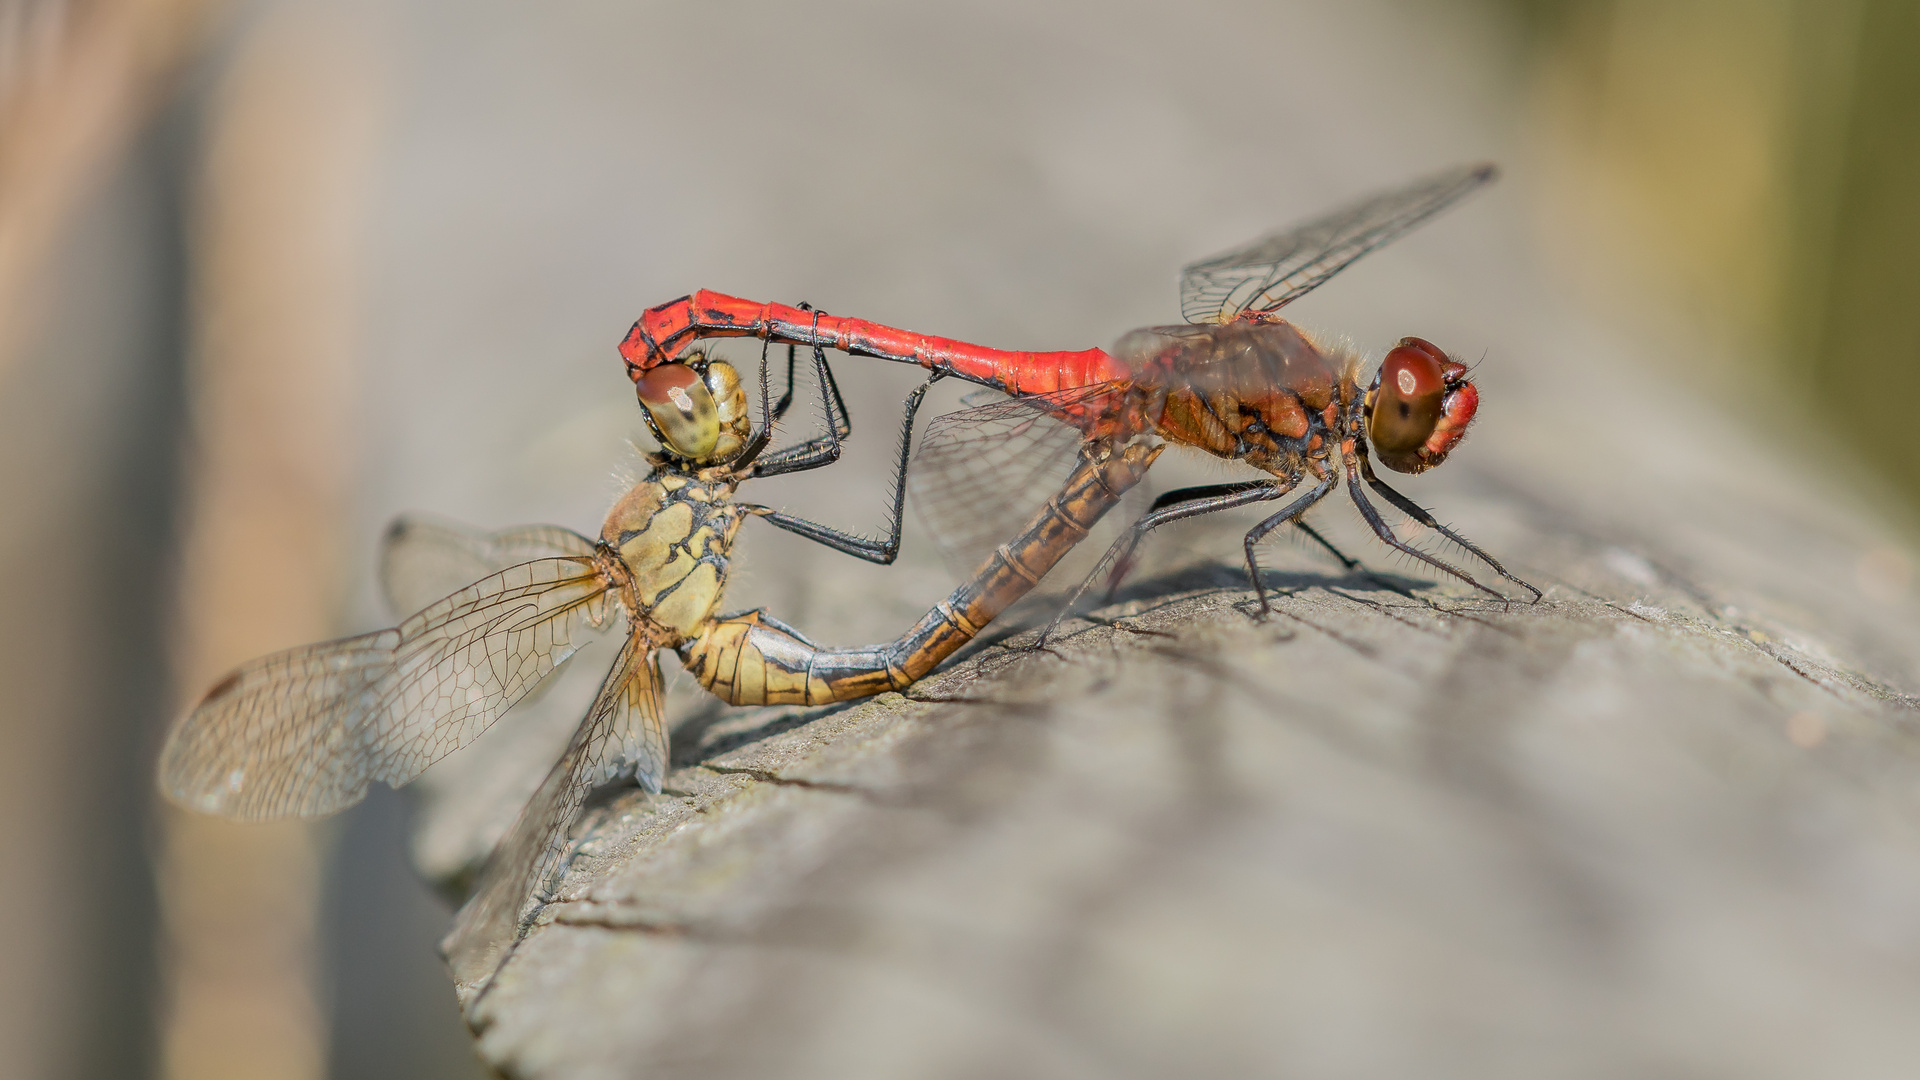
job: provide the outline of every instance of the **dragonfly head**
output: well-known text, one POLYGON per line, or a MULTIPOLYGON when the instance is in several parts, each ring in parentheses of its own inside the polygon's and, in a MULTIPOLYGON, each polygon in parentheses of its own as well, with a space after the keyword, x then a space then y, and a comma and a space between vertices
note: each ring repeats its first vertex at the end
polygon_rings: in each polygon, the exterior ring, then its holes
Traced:
POLYGON ((1438 465, 1462 439, 1478 408, 1478 389, 1467 379, 1467 366, 1452 360, 1439 348, 1421 338, 1406 337, 1389 352, 1363 398, 1369 440, 1383 465, 1400 472, 1416 474, 1438 465))
POLYGON ((739 374, 732 365, 694 352, 674 362, 649 369, 636 380, 636 392, 649 428, 668 454, 702 465, 731 459, 743 449, 751 433, 751 420, 739 374))

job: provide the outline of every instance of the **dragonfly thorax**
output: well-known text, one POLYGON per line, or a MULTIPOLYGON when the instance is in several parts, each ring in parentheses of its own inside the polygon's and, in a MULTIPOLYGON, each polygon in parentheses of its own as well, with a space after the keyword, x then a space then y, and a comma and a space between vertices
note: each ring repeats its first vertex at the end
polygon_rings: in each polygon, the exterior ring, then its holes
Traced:
POLYGON ((699 474, 659 471, 630 490, 611 508, 600 537, 619 557, 632 577, 625 598, 633 613, 682 637, 691 636, 713 616, 726 585, 731 546, 746 514, 731 499, 738 482, 729 477, 714 478, 709 472, 699 474))
POLYGON ((1161 394, 1152 427, 1165 439, 1224 458, 1237 459, 1276 476, 1299 476, 1309 459, 1325 457, 1341 425, 1341 402, 1354 396, 1337 390, 1351 379, 1352 362, 1339 350, 1324 348, 1292 323, 1273 317, 1220 324, 1155 327, 1132 331, 1115 346, 1114 354, 1135 371, 1136 385, 1161 394))

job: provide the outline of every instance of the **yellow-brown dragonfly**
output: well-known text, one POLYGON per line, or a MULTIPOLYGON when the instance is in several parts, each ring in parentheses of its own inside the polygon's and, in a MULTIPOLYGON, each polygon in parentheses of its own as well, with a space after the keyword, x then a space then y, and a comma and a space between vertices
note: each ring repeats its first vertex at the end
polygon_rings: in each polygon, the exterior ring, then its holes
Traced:
MULTIPOLYGON (((739 374, 730 364, 696 354, 656 369, 639 382, 638 397, 662 450, 649 458, 653 470, 614 504, 596 541, 558 526, 511 529, 485 538, 488 558, 514 564, 428 606, 391 629, 280 652, 248 663, 221 679, 175 727, 161 755, 160 786, 169 797, 194 810, 242 819, 320 816, 358 802, 373 781, 402 786, 439 759, 473 740, 574 653, 583 632, 625 615, 624 642, 593 703, 562 754, 493 855, 443 947, 458 980, 483 983, 547 898, 565 866, 572 822, 594 787, 625 777, 656 793, 669 764, 658 653, 671 648, 701 684, 730 704, 823 704, 905 687, 938 664, 1027 591, 1143 476, 1159 448, 1136 446, 1089 452, 1056 495, 965 582, 895 642, 852 649, 824 649, 759 610, 719 617, 733 540, 744 520, 756 516, 874 562, 890 562, 898 548, 907 447, 924 385, 908 399, 888 540, 867 540, 732 497, 744 480, 830 464, 850 427, 822 352, 813 357, 828 415, 828 434, 779 451, 766 452, 780 409, 769 406, 762 361, 762 424, 754 431, 739 374)), ((390 543, 418 541, 403 524, 390 543)))

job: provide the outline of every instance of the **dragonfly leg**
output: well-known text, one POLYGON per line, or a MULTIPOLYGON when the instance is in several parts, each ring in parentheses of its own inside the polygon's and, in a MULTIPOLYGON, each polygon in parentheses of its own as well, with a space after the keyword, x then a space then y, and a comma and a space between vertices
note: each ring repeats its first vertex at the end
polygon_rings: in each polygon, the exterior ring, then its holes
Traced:
MULTIPOLYGON (((795 391, 796 357, 796 346, 789 344, 787 348, 787 371, 784 391, 779 400, 767 412, 768 425, 776 424, 783 420, 794 399, 795 391)), ((765 368, 765 354, 769 343, 763 340, 763 350, 762 367, 765 368)))
MULTIPOLYGON (((794 394, 796 359, 796 346, 790 341, 787 345, 787 371, 786 388, 780 400, 771 413, 773 424, 783 419, 794 399, 794 394)), ((803 301, 797 305, 797 310, 814 312, 815 329, 821 313, 814 309, 811 304, 803 301)), ((763 340, 763 358, 762 363, 764 371, 766 345, 771 342, 773 335, 769 334, 763 340)), ((816 361, 824 364, 824 358, 819 355, 819 349, 816 345, 816 361)), ((851 432, 850 425, 845 432, 841 433, 842 438, 849 436, 851 432)), ((834 397, 838 400, 837 386, 834 397)))
POLYGON ((842 439, 850 438, 852 431, 850 412, 846 407, 840 389, 827 361, 821 346, 815 344, 813 348, 817 368, 823 383, 822 392, 828 414, 828 421, 836 435, 842 439))
MULTIPOLYGON (((897 559, 904 522, 906 476, 911 455, 913 427, 926 392, 944 373, 936 372, 906 398, 892 490, 889 533, 885 540, 876 540, 848 533, 813 521, 761 506, 741 503, 744 508, 774 525, 855 557, 885 565, 897 559)), ((822 453, 818 461, 785 464, 773 472, 789 472, 818 467, 838 458, 837 443, 830 457, 822 453)), ((757 462, 754 475, 771 475, 761 471, 757 462)), ((824 356, 817 356, 816 360, 824 370, 824 356)))
POLYGON ((1359 566, 1359 561, 1346 555, 1303 519, 1296 519, 1293 524, 1300 531, 1304 533, 1340 562, 1345 570, 1353 570, 1359 566))
MULTIPOLYGON (((752 477, 762 477, 819 467, 837 460, 841 451, 840 443, 852 434, 850 417, 822 347, 815 345, 813 349, 813 363, 820 386, 828 427, 828 433, 759 457, 754 462, 752 477)), ((784 414, 792 399, 794 348, 789 346, 788 390, 779 404, 766 412, 763 434, 770 434, 770 429, 784 414)), ((763 399, 765 395, 765 345, 763 345, 762 371, 763 399)))
MULTIPOLYGON (((1268 481, 1250 481, 1191 486, 1168 491, 1155 498, 1142 520, 1166 507, 1183 505, 1194 501, 1235 494, 1244 490, 1270 486, 1268 481)), ((1111 602, 1132 566, 1132 556, 1137 540, 1127 550, 1112 559, 1109 569, 1105 600, 1111 602)))
MULTIPOLYGON (((790 340, 787 344, 787 368, 785 388, 781 397, 767 412, 769 426, 782 421, 794 401, 797 360, 796 344, 790 340)), ((767 350, 774 338, 772 333, 763 336, 762 370, 765 371, 767 350)), ((813 312, 816 326, 820 313, 804 300, 796 306, 798 311, 813 312)), ((840 404, 840 416, 845 419, 847 414, 835 383, 833 393, 833 403, 840 404)), ((851 435, 850 420, 844 430, 836 425, 836 430, 842 439, 851 435)), ((828 404, 829 411, 833 408, 833 404, 828 404)), ((823 362, 817 355, 815 360, 823 362)), ((816 353, 820 352, 816 345, 816 353)))
MULTIPOLYGON (((1280 510, 1257 524, 1245 534, 1243 542, 1248 571, 1259 601, 1260 618, 1265 618, 1270 612, 1270 601, 1257 560, 1257 546, 1269 532, 1281 525, 1290 522, 1305 528, 1298 518, 1327 495, 1337 484, 1337 474, 1329 474, 1314 488, 1280 510)), ((1308 529, 1309 535, 1319 536, 1308 529)))
POLYGON ((1538 602, 1542 595, 1540 590, 1511 573, 1496 559, 1463 536, 1438 522, 1430 513, 1388 485, 1375 474, 1368 458, 1363 455, 1360 459, 1360 469, 1367 483, 1371 487, 1390 503, 1416 521, 1456 543, 1495 570, 1500 576, 1521 586, 1534 594, 1534 601, 1538 602))
MULTIPOLYGON (((839 438, 846 439, 852 434, 850 414, 846 408, 837 383, 826 363, 822 346, 816 342, 813 347, 815 364, 822 381, 822 394, 830 425, 839 438)), ((771 412, 772 422, 777 423, 784 418, 794 399, 796 360, 796 343, 789 341, 787 345, 787 369, 786 390, 771 412)), ((814 322, 813 332, 816 337, 818 320, 824 314, 805 301, 797 304, 797 311, 813 312, 814 322)), ((773 340, 770 334, 763 342, 763 366, 764 370, 766 344, 773 340)))
MULTIPOLYGON (((1156 499, 1149 510, 1157 510, 1164 506, 1190 499, 1231 492, 1247 486, 1243 483, 1229 483, 1177 489, 1166 493, 1156 499)), ((1294 526, 1327 551, 1348 570, 1356 568, 1360 562, 1348 556, 1302 519, 1296 518, 1293 522, 1294 526)), ((1117 589, 1120 575, 1124 574, 1124 567, 1116 567, 1116 576, 1109 584, 1109 599, 1117 589)))
POLYGON ((1348 488, 1353 501, 1378 538, 1390 547, 1467 583, 1476 589, 1503 600, 1508 599, 1480 582, 1460 568, 1426 553, 1399 539, 1371 503, 1367 501, 1361 487, 1360 475, 1354 460, 1350 459, 1347 464, 1348 488))
POLYGON ((1164 524, 1221 510, 1279 498, 1292 489, 1293 482, 1278 480, 1261 480, 1241 483, 1207 485, 1175 490, 1160 496, 1146 514, 1140 518, 1111 546, 1091 573, 1083 580, 1042 633, 1034 647, 1042 648, 1094 581, 1108 574, 1110 569, 1128 559, 1147 533, 1164 524))

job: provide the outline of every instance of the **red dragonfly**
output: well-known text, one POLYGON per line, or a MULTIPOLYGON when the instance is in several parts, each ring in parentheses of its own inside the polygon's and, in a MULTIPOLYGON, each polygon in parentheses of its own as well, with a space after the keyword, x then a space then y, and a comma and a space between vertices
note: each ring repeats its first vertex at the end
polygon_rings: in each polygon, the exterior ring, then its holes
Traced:
POLYGON ((689 342, 710 337, 749 336, 913 364, 1002 391, 1013 399, 933 422, 918 460, 944 491, 930 509, 937 526, 998 518, 968 500, 1006 501, 1005 482, 983 480, 980 459, 1036 454, 1038 444, 1078 445, 1085 456, 1150 436, 1251 465, 1271 476, 1254 481, 1189 487, 1163 494, 1114 545, 1100 565, 1122 567, 1146 532, 1172 521, 1303 492, 1246 532, 1243 551, 1263 616, 1270 608, 1255 549, 1271 530, 1291 521, 1350 566, 1354 565, 1300 519, 1344 479, 1353 502, 1376 536, 1388 546, 1503 600, 1469 572, 1400 539, 1367 497, 1365 487, 1539 599, 1540 591, 1376 476, 1369 449, 1390 469, 1415 475, 1440 464, 1461 441, 1475 415, 1480 397, 1464 365, 1424 338, 1404 337, 1388 353, 1363 390, 1360 356, 1337 344, 1320 341, 1276 313, 1367 253, 1386 244, 1495 178, 1492 164, 1448 170, 1369 197, 1187 267, 1181 277, 1183 325, 1149 327, 1128 332, 1111 351, 1037 352, 999 350, 784 305, 752 302, 704 290, 646 311, 620 347, 632 377, 639 379, 689 342), (1036 410, 1070 427, 1070 440, 1051 439, 1027 419, 1036 410))

